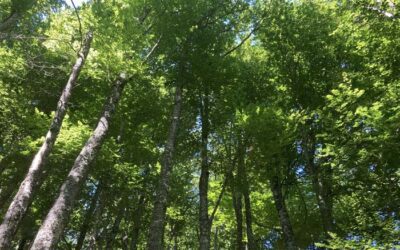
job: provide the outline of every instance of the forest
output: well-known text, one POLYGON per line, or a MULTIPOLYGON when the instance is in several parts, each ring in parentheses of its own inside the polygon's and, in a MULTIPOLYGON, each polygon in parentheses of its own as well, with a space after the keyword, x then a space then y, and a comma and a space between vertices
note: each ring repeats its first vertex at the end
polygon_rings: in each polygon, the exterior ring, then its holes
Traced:
POLYGON ((0 250, 79 249, 163 250, 196 249, 204 250, 319 249, 363 249, 367 250, 400 249, 400 1, 396 0, 0 0, 0 250))

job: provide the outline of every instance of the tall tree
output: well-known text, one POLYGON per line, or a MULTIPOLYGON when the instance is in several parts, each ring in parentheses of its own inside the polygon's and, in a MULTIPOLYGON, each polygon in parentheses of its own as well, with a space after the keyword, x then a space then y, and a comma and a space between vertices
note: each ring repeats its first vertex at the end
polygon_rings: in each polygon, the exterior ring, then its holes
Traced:
POLYGON ((27 174, 20 186, 18 191, 9 207, 2 223, 0 226, 0 249, 9 249, 12 238, 16 231, 18 226, 22 219, 35 194, 36 190, 40 184, 43 168, 56 140, 59 133, 67 110, 67 106, 73 89, 76 84, 78 77, 88 55, 93 37, 91 30, 86 35, 83 47, 73 67, 67 83, 60 97, 54 117, 45 138, 44 142, 39 150, 34 157, 27 174))
POLYGON ((152 219, 147 246, 148 249, 163 249, 164 227, 165 216, 168 196, 169 184, 169 178, 171 171, 172 165, 172 159, 175 147, 176 140, 178 129, 181 112, 182 104, 182 97, 183 91, 182 87, 183 83, 179 82, 178 83, 175 90, 174 104, 173 107, 173 111, 171 115, 171 123, 162 163, 159 183, 158 184, 156 195, 156 200, 154 204, 152 219))
POLYGON ((210 249, 210 240, 211 223, 208 212, 208 199, 209 171, 208 146, 209 126, 209 97, 208 88, 209 87, 205 86, 205 90, 200 99, 201 136, 201 169, 199 185, 199 194, 200 198, 199 211, 199 220, 200 242, 200 249, 205 250, 210 249))
POLYGON ((109 129, 109 123, 117 105, 128 77, 122 72, 113 85, 110 95, 104 106, 104 109, 95 130, 82 149, 73 166, 66 180, 63 184, 60 190, 60 194, 53 205, 41 226, 36 236, 31 249, 50 249, 55 247, 62 233, 81 186, 86 179, 87 178, 90 164, 96 156, 109 129))

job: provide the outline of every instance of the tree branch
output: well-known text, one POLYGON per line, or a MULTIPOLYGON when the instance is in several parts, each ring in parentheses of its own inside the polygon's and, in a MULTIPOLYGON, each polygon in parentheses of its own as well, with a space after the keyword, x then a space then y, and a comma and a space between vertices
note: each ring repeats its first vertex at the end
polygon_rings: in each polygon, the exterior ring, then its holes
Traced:
POLYGON ((79 50, 79 53, 82 48, 83 44, 83 41, 84 37, 83 39, 82 29, 82 25, 81 20, 79 15, 78 10, 74 2, 74 0, 70 0, 74 9, 74 11, 77 17, 79 24, 79 31, 81 39, 80 40, 81 46, 79 50))

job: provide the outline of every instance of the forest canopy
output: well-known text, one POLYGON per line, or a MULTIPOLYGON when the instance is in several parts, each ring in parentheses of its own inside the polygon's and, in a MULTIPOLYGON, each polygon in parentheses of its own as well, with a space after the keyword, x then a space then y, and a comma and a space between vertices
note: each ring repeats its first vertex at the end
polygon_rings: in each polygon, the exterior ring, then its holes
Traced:
POLYGON ((0 0, 0 250, 22 249, 148 249, 152 250, 173 249, 250 249, 400 249, 400 2, 395 0, 61 0, 0 0))

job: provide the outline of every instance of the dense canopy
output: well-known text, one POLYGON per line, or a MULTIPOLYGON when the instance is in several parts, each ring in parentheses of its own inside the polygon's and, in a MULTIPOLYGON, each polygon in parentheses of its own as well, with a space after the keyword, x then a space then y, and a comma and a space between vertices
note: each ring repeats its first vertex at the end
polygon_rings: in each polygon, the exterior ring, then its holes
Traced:
POLYGON ((400 249, 400 2, 395 0, 81 0, 0 0, 0 250, 19 249, 148 249, 152 250, 173 249, 250 249, 400 249))

